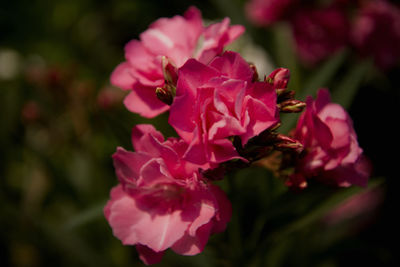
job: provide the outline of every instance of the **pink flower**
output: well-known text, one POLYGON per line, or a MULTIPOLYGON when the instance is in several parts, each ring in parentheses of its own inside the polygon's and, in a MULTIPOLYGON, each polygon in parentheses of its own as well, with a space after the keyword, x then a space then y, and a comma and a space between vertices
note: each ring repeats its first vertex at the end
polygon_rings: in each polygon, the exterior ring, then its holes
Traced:
POLYGON ((322 60, 327 58, 340 49, 347 45, 349 37, 349 22, 343 10, 336 7, 329 7, 322 9, 303 9, 297 12, 293 17, 291 21, 293 33, 298 53, 301 59, 306 63, 312 65, 317 63, 322 60))
POLYGON ((176 16, 172 18, 161 18, 156 21, 144 32, 140 36, 140 40, 131 40, 125 47, 125 55, 126 61, 118 65, 111 76, 111 83, 116 86, 130 91, 124 101, 125 106, 131 111, 139 114, 145 117, 153 117, 167 110, 168 106, 156 98, 155 89, 164 85, 164 78, 162 66, 162 56, 167 57, 176 67, 180 67, 190 58, 195 58, 204 63, 208 63, 211 59, 223 51, 224 46, 230 43, 241 35, 245 29, 241 26, 229 26, 230 21, 227 17, 221 22, 205 27, 203 25, 200 11, 194 7, 190 7, 183 16, 176 16))
POLYGON ((370 170, 367 162, 362 153, 362 149, 359 147, 356 134, 353 128, 353 124, 351 119, 344 109, 339 104, 331 103, 328 90, 319 90, 317 99, 314 101, 310 96, 307 100, 307 107, 305 111, 301 116, 298 122, 294 135, 297 140, 303 144, 305 152, 298 160, 295 172, 290 178, 289 185, 302 187, 306 187, 306 180, 310 178, 315 178, 324 183, 347 187, 351 185, 366 186, 370 170))
POLYGON ((182 155, 187 147, 185 142, 172 138, 165 140, 160 132, 156 131, 152 125, 139 125, 133 129, 132 140, 135 152, 127 151, 119 147, 113 157, 117 176, 120 184, 113 188, 111 192, 111 197, 104 209, 105 216, 113 230, 113 234, 126 245, 135 245, 143 261, 147 264, 152 264, 160 261, 165 250, 169 248, 182 255, 193 255, 201 252, 206 244, 211 233, 223 231, 231 215, 231 206, 223 191, 211 184, 198 173, 199 166, 189 163, 182 159, 182 155))
POLYGON ((285 18, 289 15, 292 10, 296 8, 298 0, 250 0, 246 5, 246 12, 249 19, 255 24, 261 26, 267 26, 275 22, 285 18))
POLYGON ((352 42, 355 47, 362 56, 372 56, 377 66, 383 69, 387 69, 393 67, 399 62, 400 56, 400 9, 396 6, 386 1, 372 1, 358 11, 352 31, 352 42))
POLYGON ((216 58, 207 65, 193 59, 189 60, 180 68, 177 86, 177 94, 171 106, 169 122, 177 132, 189 145, 183 157, 189 161, 199 164, 210 164, 212 168, 216 164, 240 157, 229 138, 235 136, 239 136, 244 146, 250 138, 259 134, 263 131, 276 124, 279 120, 276 102, 276 94, 273 84, 265 82, 252 82, 253 71, 247 62, 236 53, 232 52, 226 52, 221 56, 216 58))

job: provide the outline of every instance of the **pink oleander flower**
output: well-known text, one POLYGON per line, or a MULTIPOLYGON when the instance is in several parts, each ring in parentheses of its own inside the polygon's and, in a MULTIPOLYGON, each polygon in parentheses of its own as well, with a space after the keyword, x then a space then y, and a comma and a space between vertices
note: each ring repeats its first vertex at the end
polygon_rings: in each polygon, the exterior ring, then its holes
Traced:
POLYGON ((116 174, 120 183, 111 190, 111 197, 104 209, 105 216, 113 230, 113 234, 126 245, 135 245, 143 262, 147 264, 152 264, 160 261, 165 250, 170 248, 178 254, 187 255, 194 255, 201 252, 208 240, 210 234, 223 231, 231 215, 231 206, 223 191, 216 186, 209 183, 198 171, 199 167, 182 159, 182 155, 188 146, 184 141, 173 138, 165 140, 160 132, 156 131, 152 125, 138 125, 133 129, 132 140, 135 152, 128 151, 119 147, 113 157, 116 174))
POLYGON ((276 94, 273 84, 266 82, 256 82, 252 81, 254 73, 247 62, 236 52, 226 52, 221 56, 217 57, 207 65, 193 59, 188 60, 179 70, 179 78, 177 84, 177 94, 171 106, 169 122, 177 132, 189 145, 183 157, 189 161, 199 164, 209 164, 212 169, 216 164, 240 157, 230 138, 234 136, 240 136, 243 146, 251 138, 279 122, 276 94))
POLYGON ((246 5, 246 12, 249 19, 255 24, 261 26, 267 26, 275 22, 288 17, 292 10, 296 8, 298 0, 250 0, 246 5))
POLYGON ((190 58, 194 58, 203 63, 207 63, 214 57, 222 52, 224 47, 239 37, 244 31, 244 27, 239 25, 229 26, 230 22, 229 18, 225 18, 222 22, 213 24, 204 28, 200 11, 194 7, 190 7, 183 16, 176 16, 172 18, 161 18, 156 21, 144 32, 140 34, 140 40, 133 40, 126 44, 125 49, 125 61, 118 65, 111 75, 111 82, 112 84, 125 90, 130 90, 124 101, 125 106, 131 111, 139 114, 145 117, 151 118, 167 110, 170 107, 156 98, 155 90, 158 87, 163 87, 165 78, 163 74, 162 61, 163 56, 178 68, 184 64, 190 58))
POLYGON ((319 90, 316 101, 308 97, 306 111, 300 116, 294 136, 304 147, 304 154, 299 158, 295 168, 295 172, 289 179, 288 184, 292 186, 304 188, 307 184, 305 180, 313 178, 325 183, 345 187, 352 185, 366 186, 370 170, 369 164, 363 156, 362 151, 358 144, 352 121, 346 111, 339 104, 331 103, 328 90, 319 90))
POLYGON ((349 38, 349 21, 343 10, 337 7, 329 7, 322 9, 303 9, 298 11, 291 19, 292 29, 298 54, 301 59, 308 65, 313 65, 330 56, 335 52, 343 48, 348 44, 349 38))
POLYGON ((399 7, 392 4, 387 1, 372 1, 359 10, 355 20, 351 35, 352 43, 359 53, 363 56, 372 56, 377 66, 383 69, 388 69, 399 63, 400 57, 400 11, 399 7))

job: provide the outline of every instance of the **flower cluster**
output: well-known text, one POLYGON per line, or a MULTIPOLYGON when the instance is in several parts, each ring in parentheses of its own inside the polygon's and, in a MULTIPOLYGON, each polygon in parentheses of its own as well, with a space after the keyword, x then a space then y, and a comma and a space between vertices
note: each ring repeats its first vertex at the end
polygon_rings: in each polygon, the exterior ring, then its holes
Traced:
POLYGON ((247 4, 247 13, 250 20, 255 24, 261 26, 269 26, 275 22, 284 20, 289 22, 292 29, 294 39, 299 56, 305 63, 312 65, 328 57, 334 52, 350 45, 359 55, 374 58, 375 65, 382 69, 388 69, 394 66, 399 62, 400 56, 399 50, 400 40, 400 7, 385 0, 347 1, 339 0, 331 1, 328 5, 322 6, 314 1, 303 3, 297 0, 250 0, 247 4))
POLYGON ((129 42, 125 48, 126 61, 117 66, 110 79, 113 84, 130 91, 124 102, 127 108, 146 117, 153 117, 169 109, 169 123, 176 131, 179 137, 164 139, 163 135, 150 124, 135 125, 132 132, 133 153, 119 147, 113 157, 114 165, 119 184, 111 190, 111 197, 104 210, 105 216, 113 230, 114 235, 126 245, 135 245, 142 261, 147 264, 157 263, 168 248, 181 255, 195 255, 202 251, 211 234, 224 231, 231 216, 231 204, 223 191, 213 184, 213 180, 222 179, 226 172, 245 167, 276 152, 281 153, 281 175, 291 187, 304 188, 308 178, 339 186, 365 185, 368 178, 368 168, 364 161, 349 117, 343 108, 336 104, 330 103, 328 91, 320 91, 316 102, 309 98, 306 103, 295 99, 293 91, 287 90, 290 74, 288 69, 279 68, 261 79, 255 67, 235 52, 223 50, 224 46, 236 39, 243 31, 243 26, 229 26, 229 19, 203 28, 200 13, 196 8, 190 8, 183 17, 177 16, 171 19, 159 19, 136 40, 129 42), (293 135, 288 137, 276 131, 281 124, 280 112, 300 112, 306 108, 293 135), (287 169, 293 170, 289 175, 287 169))

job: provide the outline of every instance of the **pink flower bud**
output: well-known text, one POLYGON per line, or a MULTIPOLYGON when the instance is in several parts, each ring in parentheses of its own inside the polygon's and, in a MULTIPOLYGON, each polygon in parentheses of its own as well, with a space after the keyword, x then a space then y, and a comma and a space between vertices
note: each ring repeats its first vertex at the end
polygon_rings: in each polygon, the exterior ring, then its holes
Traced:
POLYGON ((273 87, 277 90, 283 89, 287 89, 290 77, 290 72, 288 69, 284 68, 280 68, 276 69, 267 77, 265 79, 266 82, 273 84, 273 87))
POLYGON ((176 85, 178 77, 178 71, 176 67, 166 56, 162 56, 162 66, 164 78, 165 82, 171 85, 177 86, 176 85))
POLYGON ((281 150, 291 150, 296 152, 297 153, 301 153, 303 150, 303 145, 298 141, 294 139, 282 134, 278 134, 274 139, 274 145, 276 149, 281 150))
POLYGON ((256 64, 250 63, 249 64, 250 67, 253 71, 253 76, 252 81, 255 82, 259 80, 259 77, 257 69, 255 65, 256 64))

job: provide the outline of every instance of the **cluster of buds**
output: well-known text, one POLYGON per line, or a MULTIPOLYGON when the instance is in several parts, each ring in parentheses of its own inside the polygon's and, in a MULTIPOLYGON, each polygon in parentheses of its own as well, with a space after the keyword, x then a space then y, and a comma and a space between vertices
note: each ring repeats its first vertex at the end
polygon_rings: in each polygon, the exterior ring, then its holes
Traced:
POLYGON ((291 90, 287 90, 288 82, 289 84, 290 73, 288 69, 283 68, 279 68, 274 70, 270 75, 264 78, 264 82, 269 83, 273 85, 276 91, 278 97, 277 100, 277 105, 280 111, 286 113, 297 113, 302 112, 306 105, 305 102, 295 99, 295 92, 291 90))
POLYGON ((292 159, 291 166, 293 166, 293 159, 300 156, 304 150, 303 145, 298 140, 283 134, 275 132, 280 125, 279 123, 272 129, 266 130, 258 136, 252 139, 243 147, 242 146, 240 138, 236 137, 232 138, 234 144, 240 155, 244 160, 233 160, 220 164, 217 168, 205 170, 201 170, 202 174, 209 179, 214 180, 222 180, 227 173, 240 169, 246 168, 261 160, 265 161, 276 160, 280 161, 277 168, 267 168, 274 172, 281 177, 287 176, 284 172, 288 169, 289 163, 289 159, 292 159))

